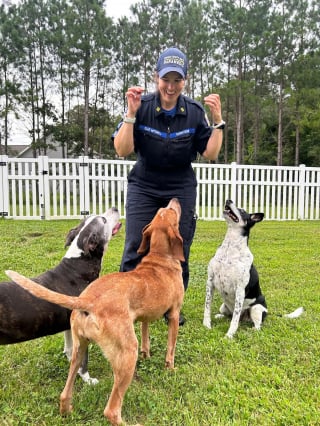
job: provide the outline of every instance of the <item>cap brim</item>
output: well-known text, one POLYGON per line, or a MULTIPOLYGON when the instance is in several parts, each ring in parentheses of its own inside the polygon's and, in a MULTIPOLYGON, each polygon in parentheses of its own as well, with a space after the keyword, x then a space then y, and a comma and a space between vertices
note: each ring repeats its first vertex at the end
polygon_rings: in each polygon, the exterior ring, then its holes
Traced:
POLYGON ((185 79, 185 75, 183 70, 179 67, 178 67, 170 66, 172 67, 168 67, 161 69, 158 73, 158 74, 160 78, 164 77, 167 73, 171 72, 175 72, 179 73, 182 77, 184 79, 185 79))

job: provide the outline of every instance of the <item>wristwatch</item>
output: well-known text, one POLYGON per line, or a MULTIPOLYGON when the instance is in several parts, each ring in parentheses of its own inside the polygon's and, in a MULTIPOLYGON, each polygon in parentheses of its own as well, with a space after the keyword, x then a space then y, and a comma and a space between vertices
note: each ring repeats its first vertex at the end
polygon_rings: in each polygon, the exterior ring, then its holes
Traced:
POLYGON ((213 127, 214 129, 218 129, 223 130, 225 127, 225 123, 226 125, 225 121, 222 120, 220 123, 214 123, 213 127))
POLYGON ((136 117, 132 118, 126 116, 123 118, 123 122, 126 123, 134 124, 136 121, 136 117))

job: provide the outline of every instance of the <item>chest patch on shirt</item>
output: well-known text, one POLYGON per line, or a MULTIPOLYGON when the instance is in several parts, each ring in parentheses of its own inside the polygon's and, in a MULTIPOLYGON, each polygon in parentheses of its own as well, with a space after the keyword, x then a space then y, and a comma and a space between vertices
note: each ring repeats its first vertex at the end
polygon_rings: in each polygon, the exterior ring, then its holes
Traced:
POLYGON ((166 138, 172 139, 177 138, 183 136, 187 136, 193 134, 195 134, 195 128, 189 128, 182 130, 178 132, 163 132, 149 126, 141 125, 138 126, 139 131, 140 131, 154 135, 156 135, 164 139, 168 139, 166 138))

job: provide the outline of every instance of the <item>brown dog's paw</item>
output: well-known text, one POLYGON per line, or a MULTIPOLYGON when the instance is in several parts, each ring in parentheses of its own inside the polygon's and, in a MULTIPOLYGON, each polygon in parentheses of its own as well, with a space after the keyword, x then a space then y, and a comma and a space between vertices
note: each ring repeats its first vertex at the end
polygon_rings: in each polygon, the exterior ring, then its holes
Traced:
POLYGON ((142 359, 145 359, 150 358, 150 352, 148 351, 140 351, 140 355, 142 359))
POLYGON ((175 366, 174 368, 174 363, 172 362, 166 361, 165 366, 166 369, 172 370, 176 370, 175 366))
POLYGON ((63 417, 64 416, 72 412, 73 408, 72 403, 71 405, 71 401, 68 397, 68 399, 60 398, 60 413, 63 417))
POLYGON ((72 404, 62 404, 61 402, 60 407, 60 414, 63 416, 65 416, 71 413, 73 409, 73 408, 72 404))

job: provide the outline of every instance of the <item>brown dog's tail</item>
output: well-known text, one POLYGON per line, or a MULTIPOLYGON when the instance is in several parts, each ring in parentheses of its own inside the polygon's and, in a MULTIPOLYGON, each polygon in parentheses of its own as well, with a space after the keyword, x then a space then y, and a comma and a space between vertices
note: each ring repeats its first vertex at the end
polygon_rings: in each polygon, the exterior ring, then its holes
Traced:
POLYGON ((75 309, 86 310, 88 309, 83 300, 79 299, 79 297, 70 296, 55 292, 46 288, 14 271, 8 270, 4 272, 6 272, 7 276, 13 280, 14 282, 22 287, 34 296, 47 301, 61 306, 71 310, 75 309))

